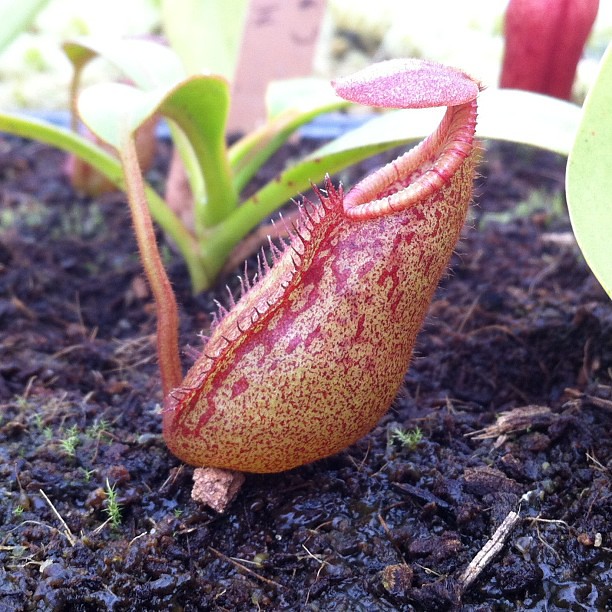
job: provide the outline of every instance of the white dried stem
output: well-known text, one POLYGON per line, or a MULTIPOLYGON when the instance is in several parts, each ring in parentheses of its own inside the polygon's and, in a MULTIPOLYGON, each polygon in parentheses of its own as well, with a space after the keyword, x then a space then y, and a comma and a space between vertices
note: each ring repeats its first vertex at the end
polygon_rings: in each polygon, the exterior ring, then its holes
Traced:
POLYGON ((473 559, 461 576, 459 582, 465 592, 489 564, 492 560, 502 549, 507 539, 517 523, 520 519, 520 515, 517 512, 511 511, 497 529, 491 538, 486 543, 473 559))

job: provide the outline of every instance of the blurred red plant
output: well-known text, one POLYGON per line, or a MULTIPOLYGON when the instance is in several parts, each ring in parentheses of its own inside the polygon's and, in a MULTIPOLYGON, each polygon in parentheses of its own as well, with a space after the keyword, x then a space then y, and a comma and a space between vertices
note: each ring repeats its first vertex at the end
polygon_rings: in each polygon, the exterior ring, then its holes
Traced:
POLYGON ((570 99, 577 66, 587 39, 594 23, 599 7, 599 0, 510 0, 505 17, 505 35, 506 39, 500 87, 520 89, 544 94, 566 100, 570 99))

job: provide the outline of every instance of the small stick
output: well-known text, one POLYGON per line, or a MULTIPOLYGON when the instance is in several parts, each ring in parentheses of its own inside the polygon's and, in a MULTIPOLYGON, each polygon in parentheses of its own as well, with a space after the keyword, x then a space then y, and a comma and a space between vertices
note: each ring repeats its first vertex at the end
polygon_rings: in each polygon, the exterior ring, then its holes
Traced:
POLYGON ((520 516, 517 512, 511 511, 500 525, 492 536, 472 560, 461 576, 459 582, 465 592, 492 560, 501 550, 510 534, 518 521, 520 520, 520 516))
POLYGON ((39 491, 52 510, 55 515, 60 522, 64 529, 63 533, 69 542, 71 546, 75 546, 76 540, 70 529, 51 501, 43 490, 39 488, 39 491))
POLYGON ((217 557, 234 565, 241 570, 261 581, 267 584, 277 587, 281 589, 285 589, 284 585, 281 584, 273 580, 266 578, 255 572, 241 563, 235 560, 212 547, 209 546, 208 549, 216 555, 217 557))

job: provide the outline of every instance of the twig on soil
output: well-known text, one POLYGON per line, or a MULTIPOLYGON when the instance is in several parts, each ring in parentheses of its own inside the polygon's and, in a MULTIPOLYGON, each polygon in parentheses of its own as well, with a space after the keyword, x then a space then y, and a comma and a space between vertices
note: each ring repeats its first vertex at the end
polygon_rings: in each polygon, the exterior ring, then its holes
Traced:
POLYGON ((542 234, 541 239, 543 243, 555 245, 561 247, 572 247, 576 246, 576 240, 574 234, 570 230, 565 232, 549 232, 542 234))
POLYGON ((111 521, 111 517, 109 517, 91 532, 91 534, 95 536, 99 534, 111 521))
MULTIPOLYGON (((350 455, 348 457, 352 464, 354 465, 358 472, 361 472, 369 455, 370 450, 371 446, 371 444, 368 440, 368 446, 366 450, 365 454, 359 464, 357 464, 356 459, 350 455)), ((385 467, 383 466, 384 467, 379 470, 380 472, 385 467)))
POLYGON ((110 372, 126 372, 136 370, 149 363, 155 361, 155 335, 151 334, 132 339, 122 340, 116 340, 117 344, 113 356, 117 364, 116 368, 110 370, 110 372))
POLYGON ((536 274, 530 283, 528 287, 527 295, 530 296, 532 295, 538 285, 548 277, 555 273, 559 268, 561 264, 560 259, 555 259, 536 274))
MULTIPOLYGON (((570 396, 570 397, 586 404, 612 412, 612 400, 607 399, 590 394, 585 394, 576 389, 565 389, 565 394, 570 396)), ((603 385, 599 385, 597 391, 603 393, 604 388, 608 394, 611 388, 603 385)))
POLYGON ((591 461, 593 465, 593 469, 594 469, 603 473, 607 473, 609 471, 594 455, 594 453, 591 453, 587 452, 586 455, 587 459, 591 461))
POLYGON ((136 536, 129 542, 128 547, 128 548, 137 540, 143 537, 145 537, 150 534, 148 532, 144 532, 136 536))
POLYGON ((34 375, 29 378, 27 382, 26 386, 22 395, 23 398, 26 399, 29 397, 32 387, 38 375, 34 375))
POLYGON ((426 574, 434 576, 439 579, 443 579, 447 577, 447 575, 436 571, 431 568, 422 565, 418 563, 415 563, 416 566, 423 570, 426 574))
POLYGON ((380 512, 378 514, 378 519, 389 541, 395 550, 398 553, 400 561, 402 558, 402 553, 397 544, 384 518, 380 512))
POLYGON ((502 549, 507 539, 517 523, 520 519, 519 513, 511 511, 497 529, 491 538, 486 542, 484 546, 471 561, 468 566, 459 579, 459 582, 463 591, 467 590, 492 560, 502 549))
POLYGON ((315 581, 319 579, 319 575, 325 565, 329 565, 325 558, 321 558, 321 557, 314 554, 303 544, 301 544, 302 548, 306 551, 308 557, 312 558, 320 564, 319 570, 318 570, 315 581))
POLYGON ((32 321, 38 321, 38 315, 16 296, 11 296, 10 300, 11 304, 19 313, 23 315, 28 319, 32 321))
POLYGON ((539 515, 530 519, 531 525, 535 525, 538 539, 541 543, 544 546, 550 550, 556 558, 560 558, 559 554, 552 545, 545 541, 540 532, 538 523, 546 523, 558 525, 563 526, 570 531, 570 527, 565 521, 556 519, 547 519, 541 518, 539 515))
POLYGON ((160 488, 160 492, 167 492, 175 483, 181 475, 184 469, 184 464, 182 464, 177 468, 171 469, 168 476, 160 488))
POLYGON ((213 553, 219 558, 232 564, 241 570, 252 576, 257 579, 269 585, 277 587, 284 590, 287 587, 273 580, 264 577, 247 567, 243 564, 215 549, 209 546, 208 549, 213 553))
POLYGON ((70 529, 51 501, 45 493, 43 489, 39 489, 40 493, 48 504, 59 521, 64 529, 63 534, 66 538, 70 544, 70 545, 74 547, 76 543, 76 540, 70 529))
POLYGON ((321 572, 323 570, 324 566, 329 565, 325 558, 321 558, 313 554, 305 545, 306 544, 301 544, 302 547, 306 552, 308 556, 318 562, 320 565, 313 583, 308 590, 306 598, 304 602, 306 606, 309 602, 310 595, 312 587, 318 580, 321 572))
POLYGON ((566 527, 569 531, 570 527, 567 522, 564 521, 559 519, 548 519, 542 518, 539 516, 535 517, 530 519, 530 520, 532 524, 535 523, 541 522, 542 523, 548 523, 552 524, 561 525, 565 527, 566 527))
POLYGON ((498 438, 495 443, 495 447, 499 446, 506 439, 508 435, 522 431, 526 431, 537 426, 542 427, 547 427, 558 418, 558 415, 552 412, 548 406, 529 405, 520 407, 514 409, 500 414, 494 424, 479 430, 467 433, 465 436, 477 440, 481 440, 491 438, 498 438))

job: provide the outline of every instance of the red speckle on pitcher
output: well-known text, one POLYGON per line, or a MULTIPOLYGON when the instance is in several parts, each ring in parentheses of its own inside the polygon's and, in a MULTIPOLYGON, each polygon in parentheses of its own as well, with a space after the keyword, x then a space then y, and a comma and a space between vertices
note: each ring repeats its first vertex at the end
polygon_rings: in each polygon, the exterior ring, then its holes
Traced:
POLYGON ((399 389, 411 357, 414 343, 441 275, 445 271, 464 222, 471 195, 476 157, 473 143, 478 85, 471 100, 450 106, 438 130, 418 146, 346 194, 328 181, 317 205, 307 202, 290 244, 265 273, 218 322, 202 354, 189 371, 181 387, 172 393, 164 414, 164 437, 171 451, 188 464, 251 472, 278 472, 339 452, 368 432, 388 409, 399 389))

